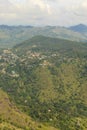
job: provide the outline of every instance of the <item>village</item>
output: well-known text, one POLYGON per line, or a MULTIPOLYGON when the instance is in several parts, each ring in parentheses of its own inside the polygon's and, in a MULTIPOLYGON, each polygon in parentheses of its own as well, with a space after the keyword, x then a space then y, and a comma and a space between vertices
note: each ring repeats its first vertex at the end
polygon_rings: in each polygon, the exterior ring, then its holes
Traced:
MULTIPOLYGON (((45 53, 32 51, 32 49, 31 49, 27 51, 23 55, 19 56, 18 54, 14 52, 10 49, 4 49, 2 53, 0 55, 0 73, 3 74, 7 74, 9 76, 15 78, 13 77, 18 77, 21 75, 16 71, 15 67, 16 69, 18 62, 20 65, 21 66, 26 66, 26 68, 32 68, 37 65, 44 67, 50 66, 54 66, 54 63, 50 60, 53 59, 57 58, 59 62, 62 62, 67 60, 67 58, 65 57, 61 57, 61 56, 58 52, 47 54, 47 52, 45 53)), ((70 62, 74 59, 72 58, 68 58, 68 62, 70 62)))

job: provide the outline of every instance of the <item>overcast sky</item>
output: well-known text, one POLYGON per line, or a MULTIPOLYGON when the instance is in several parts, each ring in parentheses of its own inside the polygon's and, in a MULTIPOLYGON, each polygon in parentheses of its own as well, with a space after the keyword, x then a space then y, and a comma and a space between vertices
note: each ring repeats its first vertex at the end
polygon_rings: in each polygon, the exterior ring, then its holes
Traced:
POLYGON ((80 23, 85 24, 87 25, 87 0, 0 0, 0 24, 17 25, 21 24, 22 25, 53 25, 68 26, 78 24, 80 23))

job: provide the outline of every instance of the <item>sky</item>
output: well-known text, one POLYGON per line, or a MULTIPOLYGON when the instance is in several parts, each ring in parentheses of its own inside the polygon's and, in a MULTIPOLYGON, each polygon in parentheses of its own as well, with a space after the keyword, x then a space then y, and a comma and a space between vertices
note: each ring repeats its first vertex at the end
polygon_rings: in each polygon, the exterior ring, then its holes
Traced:
POLYGON ((15 25, 29 25, 42 26, 46 25, 61 26, 69 26, 78 24, 82 23, 87 25, 87 0, 0 0, 0 24, 15 25))

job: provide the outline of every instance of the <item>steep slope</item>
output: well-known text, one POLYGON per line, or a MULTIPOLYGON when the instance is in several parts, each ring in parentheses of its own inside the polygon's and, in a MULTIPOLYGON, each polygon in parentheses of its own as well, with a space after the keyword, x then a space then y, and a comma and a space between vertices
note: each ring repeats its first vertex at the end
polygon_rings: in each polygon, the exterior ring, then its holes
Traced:
POLYGON ((55 128, 43 126, 42 124, 35 122, 28 116, 24 114, 18 109, 17 108, 10 100, 7 94, 0 89, 0 129, 3 130, 1 129, 6 130, 4 129, 9 130, 37 130, 35 129, 40 130, 48 130, 48 129, 52 130, 56 130, 55 128))

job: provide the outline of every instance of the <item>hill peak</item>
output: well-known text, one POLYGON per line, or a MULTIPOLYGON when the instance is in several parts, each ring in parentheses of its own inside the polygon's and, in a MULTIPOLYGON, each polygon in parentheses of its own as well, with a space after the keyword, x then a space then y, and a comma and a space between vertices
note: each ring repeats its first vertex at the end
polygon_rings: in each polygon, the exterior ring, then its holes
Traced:
POLYGON ((76 32, 83 33, 87 31, 87 25, 81 24, 80 24, 73 26, 69 27, 69 29, 76 32))

